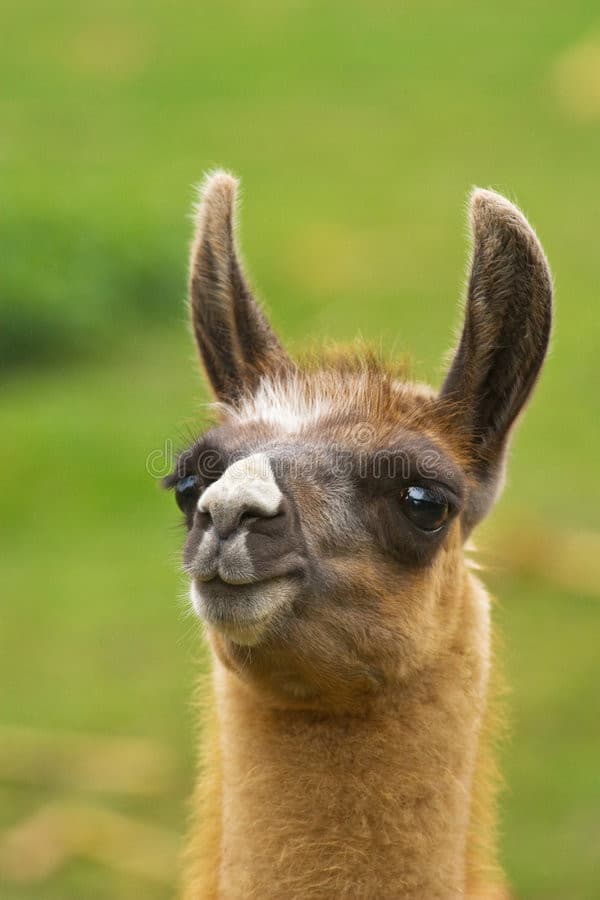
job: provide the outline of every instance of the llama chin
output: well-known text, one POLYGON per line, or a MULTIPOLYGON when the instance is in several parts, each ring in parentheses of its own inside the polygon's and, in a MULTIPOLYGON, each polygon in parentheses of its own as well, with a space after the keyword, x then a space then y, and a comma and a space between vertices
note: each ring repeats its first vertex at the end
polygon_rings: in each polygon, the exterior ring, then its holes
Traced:
POLYGON ((193 609, 209 628, 214 629, 222 636, 241 646, 255 646, 272 631, 278 614, 288 601, 290 593, 278 578, 277 583, 259 583, 232 586, 218 579, 210 582, 191 583, 190 596, 193 609))

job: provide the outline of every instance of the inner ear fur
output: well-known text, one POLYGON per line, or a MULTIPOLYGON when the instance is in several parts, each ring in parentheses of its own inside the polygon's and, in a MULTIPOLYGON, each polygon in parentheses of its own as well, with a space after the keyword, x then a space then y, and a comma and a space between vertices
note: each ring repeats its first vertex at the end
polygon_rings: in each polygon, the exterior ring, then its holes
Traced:
POLYGON ((440 392, 440 397, 452 403, 468 442, 473 474, 486 491, 481 492, 471 513, 473 521, 481 518, 492 501, 501 480, 505 453, 511 429, 527 401, 539 375, 549 344, 552 315, 552 281, 546 257, 537 236, 521 212, 505 198, 493 191, 476 189, 471 196, 470 215, 473 238, 473 251, 468 284, 464 324, 458 347, 440 392))
POLYGON ((237 179, 222 170, 207 176, 201 189, 196 218, 196 230, 191 252, 189 286, 190 308, 193 331, 200 357, 213 390, 219 401, 233 403, 242 396, 255 391, 262 376, 271 375, 291 364, 267 320, 250 291, 237 252, 235 237, 235 220, 237 179))

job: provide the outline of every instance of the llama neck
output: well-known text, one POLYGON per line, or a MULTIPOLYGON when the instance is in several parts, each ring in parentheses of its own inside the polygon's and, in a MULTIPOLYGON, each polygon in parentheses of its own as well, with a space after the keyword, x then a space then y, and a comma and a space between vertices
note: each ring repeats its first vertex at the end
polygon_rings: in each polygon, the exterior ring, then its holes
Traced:
POLYGON ((464 896, 467 889, 466 857, 472 785, 487 678, 487 599, 471 590, 466 603, 459 635, 442 660, 412 683, 396 687, 372 713, 362 717, 336 716, 270 708, 216 662, 215 685, 218 714, 219 782, 214 781, 208 810, 204 785, 205 819, 190 848, 193 856, 202 845, 213 849, 211 885, 197 860, 188 898, 217 898, 221 900, 336 898, 362 897, 383 900, 447 900, 464 896))

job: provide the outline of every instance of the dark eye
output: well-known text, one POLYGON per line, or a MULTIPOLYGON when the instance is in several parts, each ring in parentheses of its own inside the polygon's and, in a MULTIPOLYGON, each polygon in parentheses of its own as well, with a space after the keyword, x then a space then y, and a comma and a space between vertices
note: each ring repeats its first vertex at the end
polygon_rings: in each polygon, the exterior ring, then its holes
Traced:
POLYGON ((183 512, 187 512, 195 503, 199 496, 199 480, 197 475, 192 474, 183 477, 178 481, 175 487, 175 496, 177 504, 183 512))
POLYGON ((410 521, 420 529, 427 532, 439 531, 449 517, 449 504, 442 492, 433 488, 426 488, 421 486, 413 485, 404 489, 401 495, 401 505, 404 513, 410 521))

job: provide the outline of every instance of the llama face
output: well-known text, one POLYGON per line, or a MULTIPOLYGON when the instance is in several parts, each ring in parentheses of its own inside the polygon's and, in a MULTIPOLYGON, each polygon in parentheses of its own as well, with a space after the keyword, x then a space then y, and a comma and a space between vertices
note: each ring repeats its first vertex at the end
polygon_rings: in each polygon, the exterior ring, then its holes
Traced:
POLYGON ((407 422, 406 408, 408 396, 418 406, 436 407, 428 395, 391 381, 383 372, 360 373, 335 381, 333 371, 295 380, 295 390, 321 392, 321 416, 300 416, 292 429, 292 411, 285 412, 286 383, 269 385, 271 396, 281 395, 271 410, 260 402, 241 417, 234 409, 224 423, 203 437, 179 459, 175 486, 189 529, 184 558, 186 570, 192 579, 192 596, 195 608, 206 621, 245 644, 255 644, 277 613, 279 630, 286 612, 299 611, 301 593, 314 595, 337 580, 329 566, 362 553, 378 554, 396 569, 395 580, 408 568, 418 570, 428 566, 462 507, 465 485, 460 468, 441 442, 416 431, 407 422), (388 393, 386 418, 379 422, 373 400, 384 384, 388 393), (337 396, 337 411, 331 401, 337 396))
POLYGON ((247 677, 258 677, 268 687, 292 692, 298 701, 315 702, 320 681, 335 682, 336 700, 352 686, 352 693, 370 694, 390 677, 381 660, 394 660, 394 677, 406 675, 438 649, 438 637, 452 603, 440 604, 435 596, 439 574, 461 542, 460 516, 466 499, 467 479, 440 426, 445 424, 442 408, 428 390, 406 385, 376 365, 341 374, 335 367, 270 383, 253 406, 220 408, 222 421, 181 456, 173 479, 189 527, 183 562, 190 579, 193 607, 209 627, 220 655, 247 677), (319 399, 320 415, 312 415, 298 392, 319 399), (273 408, 265 407, 262 394, 272 397, 273 408), (419 423, 428 419, 428 435, 419 423))
POLYGON ((482 191, 473 200, 475 249, 465 328, 453 365, 439 394, 406 382, 400 374, 371 355, 341 356, 301 369, 286 355, 249 291, 237 259, 232 228, 234 181, 218 173, 207 185, 192 257, 191 291, 192 321, 201 357, 217 399, 218 423, 181 456, 167 484, 174 489, 188 528, 184 559, 194 607, 207 625, 213 645, 223 662, 269 695, 308 706, 355 706, 391 681, 406 678, 433 660, 450 637, 465 575, 462 547, 466 536, 491 505, 500 484, 508 434, 533 385, 548 343, 551 289, 545 259, 533 232, 515 208, 499 197, 482 191))

